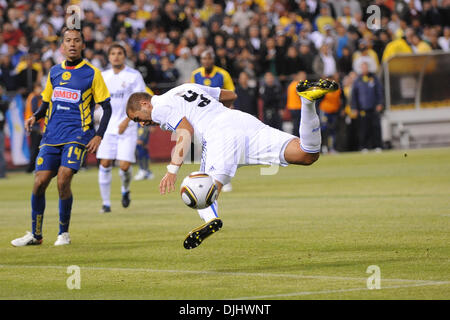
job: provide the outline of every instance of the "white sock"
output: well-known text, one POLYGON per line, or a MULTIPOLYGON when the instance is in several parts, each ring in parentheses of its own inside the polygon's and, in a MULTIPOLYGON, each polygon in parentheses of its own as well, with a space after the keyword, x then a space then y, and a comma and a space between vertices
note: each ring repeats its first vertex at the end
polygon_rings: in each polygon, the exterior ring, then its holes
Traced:
POLYGON ((197 209, 198 213, 202 219, 206 222, 208 222, 212 220, 213 219, 218 218, 218 206, 217 199, 212 205, 204 209, 197 209))
POLYGON ((301 111, 301 116, 299 132, 300 138, 300 145, 303 150, 308 153, 316 153, 320 151, 321 141, 320 121, 316 111, 315 105, 315 101, 309 100, 303 97, 301 97, 302 106, 301 111))
POLYGON ((111 206, 110 197, 110 193, 112 177, 112 167, 103 167, 101 164, 99 167, 98 183, 99 182, 100 191, 103 202, 103 205, 107 206, 111 206))
POLYGON ((119 169, 119 174, 121 181, 121 192, 124 193, 129 192, 129 190, 132 174, 132 168, 131 165, 127 171, 123 171, 122 169, 119 169))

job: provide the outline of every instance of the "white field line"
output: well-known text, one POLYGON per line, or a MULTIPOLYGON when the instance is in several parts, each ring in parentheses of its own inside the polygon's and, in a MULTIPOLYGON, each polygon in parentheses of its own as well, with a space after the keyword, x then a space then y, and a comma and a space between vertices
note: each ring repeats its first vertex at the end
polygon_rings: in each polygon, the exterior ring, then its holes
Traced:
POLYGON ((389 289, 407 288, 414 287, 426 286, 445 285, 450 285, 450 281, 435 281, 422 283, 399 285, 387 286, 382 286, 378 289, 369 290, 367 287, 363 288, 358 288, 340 289, 334 290, 312 291, 308 291, 288 293, 282 294, 264 295, 258 296, 240 297, 236 298, 226 299, 224 300, 246 300, 265 299, 282 298, 299 296, 312 295, 328 294, 337 293, 341 293, 359 291, 375 291, 389 289))
MULTIPOLYGON (((159 269, 137 268, 104 267, 79 266, 81 270, 102 271, 134 272, 161 273, 186 274, 209 275, 234 276, 241 276, 248 277, 252 276, 263 277, 269 277, 297 279, 308 279, 331 280, 367 281, 367 278, 331 276, 315 275, 288 274, 274 273, 261 273, 237 272, 198 270, 173 270, 159 269)), ((0 268, 7 269, 23 268, 36 269, 66 269, 70 265, 64 266, 46 265, 0 265, 0 268)), ((393 279, 381 278, 382 281, 411 283, 420 284, 427 284, 432 283, 441 284, 446 281, 434 280, 422 280, 400 279, 393 279)))

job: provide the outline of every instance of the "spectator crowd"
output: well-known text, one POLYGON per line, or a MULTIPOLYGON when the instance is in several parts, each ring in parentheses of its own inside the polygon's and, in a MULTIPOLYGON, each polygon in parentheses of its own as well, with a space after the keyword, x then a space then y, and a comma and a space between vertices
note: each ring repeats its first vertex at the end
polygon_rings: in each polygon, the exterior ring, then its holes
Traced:
MULTIPOLYGON (((67 18, 78 12, 71 5, 81 7, 81 26, 85 41, 84 57, 101 70, 108 69, 107 50, 115 41, 124 46, 127 52, 127 64, 141 72, 147 85, 156 93, 161 93, 176 85, 192 81, 191 73, 201 66, 201 54, 207 50, 214 51, 214 65, 228 71, 239 97, 234 107, 258 116, 271 126, 282 128, 284 122, 292 121, 294 135, 298 130, 300 100, 291 95, 295 94, 292 83, 303 79, 332 78, 341 84, 341 91, 317 103, 323 121, 324 151, 342 151, 381 147, 378 140, 369 145, 362 145, 357 123, 363 125, 368 121, 357 121, 360 117, 372 111, 360 105, 352 95, 353 85, 358 83, 358 93, 367 90, 360 82, 374 81, 380 86, 377 76, 383 61, 398 53, 423 53, 437 50, 450 51, 450 0, 230 0, 83 0, 79 1, 53 0, 0 0, 0 85, 4 92, 19 92, 26 101, 29 96, 36 97, 36 88, 43 89, 50 67, 65 59, 60 49, 60 32, 67 18), (377 5, 381 14, 377 28, 369 28, 367 7, 371 5, 377 5)), ((367 103, 377 113, 382 112, 383 101, 377 93, 372 93, 375 100, 367 103)), ((35 108, 36 100, 29 98, 29 104, 35 108)))

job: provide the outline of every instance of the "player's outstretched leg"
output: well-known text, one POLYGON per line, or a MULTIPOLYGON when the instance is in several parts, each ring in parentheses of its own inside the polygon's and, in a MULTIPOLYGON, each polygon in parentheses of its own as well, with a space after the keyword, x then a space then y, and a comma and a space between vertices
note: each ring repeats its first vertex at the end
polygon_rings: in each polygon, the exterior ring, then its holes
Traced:
POLYGON ((297 92, 301 99, 302 105, 299 133, 301 144, 301 148, 308 153, 315 153, 320 152, 321 142, 320 121, 316 111, 315 100, 322 98, 326 93, 338 90, 338 84, 334 81, 320 79, 319 81, 311 82, 307 80, 299 82, 296 88, 297 92))
POLYGON ((323 97, 326 93, 334 91, 338 89, 338 84, 334 81, 320 79, 319 81, 300 81, 296 87, 298 96, 299 95, 302 103, 300 124, 299 131, 300 141, 297 139, 293 139, 286 147, 284 155, 286 161, 292 164, 309 165, 315 162, 319 157, 321 145, 321 134, 319 117, 316 110, 315 101, 323 97))

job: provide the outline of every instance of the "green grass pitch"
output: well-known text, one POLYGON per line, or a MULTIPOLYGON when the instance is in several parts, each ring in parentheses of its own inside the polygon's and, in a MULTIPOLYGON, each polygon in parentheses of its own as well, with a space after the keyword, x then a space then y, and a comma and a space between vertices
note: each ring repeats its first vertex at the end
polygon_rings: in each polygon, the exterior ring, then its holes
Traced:
MULTIPOLYGON (((162 164, 151 165, 157 179, 131 183, 131 206, 124 210, 120 204, 120 187, 117 169, 114 170, 112 190, 112 214, 98 214, 101 204, 97 182, 97 169, 91 168, 76 175, 73 181, 74 202, 70 229, 72 245, 60 247, 53 246, 58 231, 58 206, 55 180, 47 190, 47 208, 44 218, 44 243, 40 246, 13 248, 9 242, 30 230, 30 195, 33 177, 23 173, 10 173, 8 178, 0 181, 0 299, 407 299, 450 299, 450 149, 438 149, 398 151, 365 154, 353 153, 322 156, 314 165, 308 167, 294 166, 282 168, 274 175, 261 175, 261 167, 240 168, 233 182, 233 192, 220 195, 219 213, 224 223, 223 229, 209 238, 198 249, 184 250, 182 243, 186 234, 202 223, 196 211, 183 205, 178 192, 160 196, 158 186, 166 167, 162 164), (381 289, 368 290, 366 268, 375 265, 380 269, 381 289), (69 290, 66 284, 69 275, 66 268, 72 265, 80 266, 80 289, 69 290)), ((185 175, 198 169, 198 165, 184 165, 179 174, 177 188, 185 175)))

